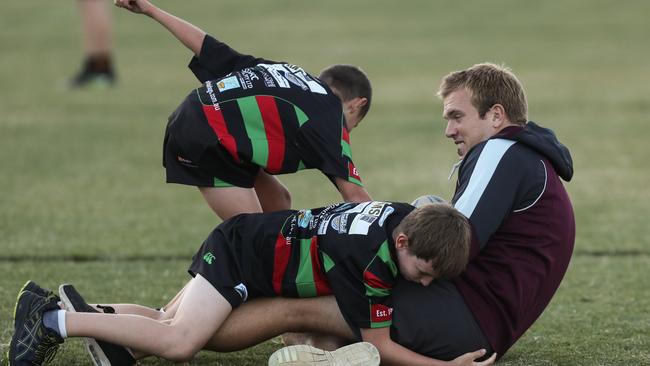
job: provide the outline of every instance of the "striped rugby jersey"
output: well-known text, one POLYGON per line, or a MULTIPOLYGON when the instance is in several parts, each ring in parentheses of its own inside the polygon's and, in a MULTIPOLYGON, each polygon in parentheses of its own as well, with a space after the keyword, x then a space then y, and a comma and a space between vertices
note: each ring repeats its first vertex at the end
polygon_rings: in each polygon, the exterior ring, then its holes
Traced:
POLYGON ((374 328, 391 326, 392 318, 391 290, 398 274, 398 265, 394 255, 393 230, 413 208, 409 204, 371 201, 362 203, 340 203, 321 208, 297 211, 293 210, 259 214, 243 214, 226 221, 217 228, 230 240, 226 243, 238 259, 238 270, 251 296, 312 297, 333 294, 343 315, 351 325, 361 328, 374 328))
POLYGON ((216 138, 236 161, 250 162, 261 167, 270 174, 284 174, 312 168, 319 169, 332 181, 337 177, 362 186, 360 177, 353 162, 348 132, 345 126, 341 101, 326 84, 292 64, 276 62, 241 54, 210 36, 206 36, 199 56, 192 59, 189 67, 203 84, 187 98, 194 108, 201 109, 216 138))

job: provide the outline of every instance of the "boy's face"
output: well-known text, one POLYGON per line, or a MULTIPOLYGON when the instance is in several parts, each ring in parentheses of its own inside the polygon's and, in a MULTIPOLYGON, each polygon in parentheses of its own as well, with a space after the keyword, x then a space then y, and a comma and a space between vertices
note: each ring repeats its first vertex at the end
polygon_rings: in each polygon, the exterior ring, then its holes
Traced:
POLYGON ((396 242, 396 251, 399 268, 401 275, 407 280, 420 283, 424 286, 428 286, 436 277, 435 271, 433 268, 433 260, 426 261, 417 257, 411 253, 408 247, 408 238, 405 243, 400 243, 399 235, 396 242))

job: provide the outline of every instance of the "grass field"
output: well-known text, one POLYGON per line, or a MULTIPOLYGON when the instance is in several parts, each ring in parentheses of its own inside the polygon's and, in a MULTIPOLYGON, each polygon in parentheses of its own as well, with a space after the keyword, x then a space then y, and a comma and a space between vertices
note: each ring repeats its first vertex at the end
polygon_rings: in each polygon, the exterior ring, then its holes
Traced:
MULTIPOLYGON (((247 1, 163 1, 158 3, 241 50, 266 58, 291 61, 314 73, 333 63, 361 64, 374 82, 375 96, 370 114, 352 136, 355 162, 373 198, 409 201, 420 194, 435 193, 449 198, 454 184, 446 179, 455 157, 455 148, 444 138, 440 102, 433 96, 442 75, 484 60, 511 65, 527 88, 531 119, 553 129, 572 151, 576 174, 567 187, 573 200, 577 224, 576 250, 566 278, 547 311, 499 363, 503 365, 650 365, 650 233, 647 222, 650 211, 650 150, 647 117, 650 112, 650 49, 648 45, 650 2, 642 1, 575 0, 536 2, 509 0, 457 2, 443 1, 247 1)), ((197 83, 185 67, 190 55, 153 21, 115 10, 119 86, 111 90, 68 91, 64 84, 75 71, 81 59, 79 26, 74 2, 22 2, 3 2, 0 6, 0 299, 0 349, 3 358, 12 333, 12 310, 17 290, 29 278, 54 289, 61 282, 72 282, 92 301, 136 302, 159 307, 188 279, 185 270, 194 251, 217 221, 195 188, 165 184, 161 160, 162 139, 167 116, 197 83)), ((334 188, 318 173, 304 172, 281 178, 292 192, 295 207, 318 206, 340 200, 334 188)), ((202 353, 190 365, 260 365, 279 344, 272 340, 251 350, 229 354, 202 353)), ((64 344, 55 365, 89 364, 78 340, 64 344)), ((166 364, 152 358, 144 364, 166 364)))

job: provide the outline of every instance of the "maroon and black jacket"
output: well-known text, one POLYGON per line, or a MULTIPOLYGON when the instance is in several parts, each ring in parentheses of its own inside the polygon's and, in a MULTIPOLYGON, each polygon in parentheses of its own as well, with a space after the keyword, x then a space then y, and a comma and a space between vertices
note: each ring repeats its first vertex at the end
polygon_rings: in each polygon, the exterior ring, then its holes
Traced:
POLYGON ((457 187, 451 203, 469 218, 474 230, 470 258, 467 268, 454 282, 493 348, 500 356, 514 344, 542 313, 557 289, 567 269, 573 249, 575 237, 575 223, 571 202, 559 178, 569 181, 574 173, 569 150, 558 141, 553 132, 529 121, 524 127, 515 126, 507 127, 494 137, 473 147, 465 157, 459 167, 457 187))

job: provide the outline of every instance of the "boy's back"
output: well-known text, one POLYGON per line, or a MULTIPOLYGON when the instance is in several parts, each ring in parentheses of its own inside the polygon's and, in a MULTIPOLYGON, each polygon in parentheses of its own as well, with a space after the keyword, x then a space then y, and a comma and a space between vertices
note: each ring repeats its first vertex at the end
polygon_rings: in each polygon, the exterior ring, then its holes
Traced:
POLYGON ((390 325, 390 290, 399 271, 394 256, 393 230, 413 208, 405 203, 366 202, 362 203, 342 203, 316 209, 296 211, 283 211, 266 214, 248 214, 236 216, 222 224, 212 232, 198 253, 190 270, 194 273, 209 273, 214 271, 215 275, 207 277, 217 287, 236 287, 241 281, 250 297, 263 296, 307 297, 334 294, 347 321, 356 328, 370 328, 390 325), (226 258, 229 262, 214 265, 205 261, 206 256, 226 258), (237 268, 228 273, 224 273, 224 267, 234 268, 228 263, 237 263, 237 268))

